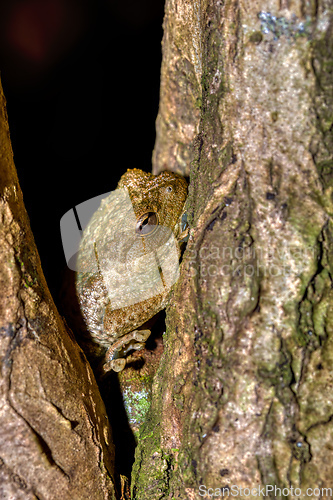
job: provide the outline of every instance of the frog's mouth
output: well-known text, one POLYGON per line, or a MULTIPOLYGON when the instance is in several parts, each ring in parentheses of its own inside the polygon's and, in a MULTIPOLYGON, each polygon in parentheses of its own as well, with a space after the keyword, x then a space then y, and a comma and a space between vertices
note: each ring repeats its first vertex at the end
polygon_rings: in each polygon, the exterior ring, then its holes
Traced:
POLYGON ((140 216, 137 220, 135 232, 139 235, 144 237, 145 236, 150 235, 155 231, 159 224, 159 220, 158 215, 156 212, 150 211, 140 216))

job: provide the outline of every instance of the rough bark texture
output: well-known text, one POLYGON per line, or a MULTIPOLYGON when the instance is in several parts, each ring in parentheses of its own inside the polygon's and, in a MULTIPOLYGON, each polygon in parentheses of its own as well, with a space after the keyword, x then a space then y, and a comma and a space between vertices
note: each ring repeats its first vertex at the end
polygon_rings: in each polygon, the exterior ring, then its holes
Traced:
POLYGON ((58 314, 46 285, 25 209, 14 165, 3 93, 0 85, 0 324, 1 373, 0 378, 0 499, 7 499, 55 499, 115 499, 115 491, 113 479, 113 444, 106 414, 91 368, 58 314))
MULTIPOLYGON (((332 279, 333 225, 331 220, 333 184, 333 2, 329 0, 306 1, 296 0, 247 1, 243 0, 167 0, 164 29, 161 100, 154 157, 154 173, 167 168, 187 173, 190 165, 190 192, 187 207, 192 230, 178 282, 167 315, 167 332, 164 339, 165 349, 153 386, 152 406, 137 447, 132 479, 133 499, 178 498, 199 498, 199 484, 213 489, 236 485, 243 488, 271 485, 290 488, 333 488, 333 302, 332 279)), ((308 498, 329 498, 328 494, 317 491, 308 498)), ((278 490, 267 496, 282 498, 278 490)))

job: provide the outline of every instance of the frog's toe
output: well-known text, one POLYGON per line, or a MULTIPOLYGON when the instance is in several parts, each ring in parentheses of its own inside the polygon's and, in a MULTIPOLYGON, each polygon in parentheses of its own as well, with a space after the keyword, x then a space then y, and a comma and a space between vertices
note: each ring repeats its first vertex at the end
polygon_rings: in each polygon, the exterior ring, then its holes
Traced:
POLYGON ((125 368, 126 364, 126 359, 124 358, 118 358, 116 359, 109 359, 105 362, 100 364, 97 369, 96 374, 98 379, 102 379, 111 371, 119 372, 123 370, 125 368))
POLYGON ((132 350, 139 350, 144 348, 145 347, 145 343, 143 342, 138 342, 134 344, 132 344, 131 349, 132 350))
POLYGON ((150 336, 151 332, 150 330, 135 330, 133 333, 133 339, 134 339, 138 342, 144 343, 148 338, 150 336))
POLYGON ((126 363, 126 359, 124 358, 119 358, 117 359, 111 360, 108 364, 109 366, 113 371, 118 372, 122 371, 125 367, 126 363))

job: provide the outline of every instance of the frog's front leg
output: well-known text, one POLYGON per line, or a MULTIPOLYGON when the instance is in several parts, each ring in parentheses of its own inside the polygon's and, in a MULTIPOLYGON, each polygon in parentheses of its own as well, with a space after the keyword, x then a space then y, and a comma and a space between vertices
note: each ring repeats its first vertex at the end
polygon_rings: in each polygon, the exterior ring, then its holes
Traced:
POLYGON ((126 364, 126 359, 125 357, 130 350, 139 350, 144 348, 146 341, 151 334, 151 330, 136 330, 124 335, 115 341, 107 351, 100 369, 101 377, 111 370, 118 372, 122 371, 126 364))
POLYGON ((189 237, 189 231, 190 229, 187 220, 187 215, 184 211, 180 218, 178 224, 178 234, 177 239, 179 243, 180 244, 188 241, 189 237))

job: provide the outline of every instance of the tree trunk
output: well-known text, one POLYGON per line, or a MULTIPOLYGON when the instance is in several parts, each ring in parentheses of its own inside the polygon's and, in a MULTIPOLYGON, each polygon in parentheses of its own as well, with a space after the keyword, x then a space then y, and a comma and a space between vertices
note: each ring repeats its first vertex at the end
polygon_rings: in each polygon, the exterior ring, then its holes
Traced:
POLYGON ((333 184, 333 4, 332 0, 303 1, 185 0, 167 0, 164 29, 161 95, 154 160, 154 173, 167 168, 191 175, 187 209, 191 231, 181 268, 181 274, 167 312, 167 332, 164 339, 165 350, 154 380, 152 406, 138 444, 132 478, 133 499, 182 498, 202 498, 210 487, 217 497, 245 488, 266 488, 259 491, 246 491, 247 497, 296 498, 306 493, 309 498, 329 498, 329 488, 333 488, 333 305, 332 278, 333 226, 331 221, 333 184))
POLYGON ((103 403, 90 367, 75 341, 59 316, 46 285, 24 205, 14 165, 3 93, 0 85, 0 218, 0 346, 1 350, 0 403, 0 499, 35 499, 52 500, 111 499, 115 498, 113 472, 114 452, 111 434, 103 403))

